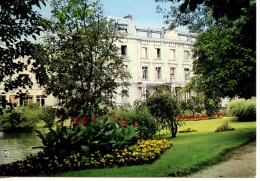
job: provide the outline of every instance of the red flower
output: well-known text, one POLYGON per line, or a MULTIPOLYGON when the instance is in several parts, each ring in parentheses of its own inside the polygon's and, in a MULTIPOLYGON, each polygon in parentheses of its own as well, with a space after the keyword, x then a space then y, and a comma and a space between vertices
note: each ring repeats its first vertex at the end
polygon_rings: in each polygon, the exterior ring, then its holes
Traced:
POLYGON ((78 124, 78 121, 76 117, 71 117, 71 121, 75 124, 78 124))
POLYGON ((122 122, 122 126, 125 127, 127 126, 127 123, 124 119, 122 122))
POLYGON ((64 116, 61 114, 60 115, 60 119, 63 119, 64 116))
POLYGON ((122 117, 124 116, 120 116, 120 119, 122 122, 124 118, 122 117))
POLYGON ((115 118, 115 115, 113 114, 112 113, 111 118, 115 118))
POLYGON ((139 124, 138 121, 135 121, 134 124, 136 126, 140 125, 139 124))
POLYGON ((82 124, 85 125, 87 124, 86 117, 87 116, 83 116, 82 120, 81 121, 82 124))

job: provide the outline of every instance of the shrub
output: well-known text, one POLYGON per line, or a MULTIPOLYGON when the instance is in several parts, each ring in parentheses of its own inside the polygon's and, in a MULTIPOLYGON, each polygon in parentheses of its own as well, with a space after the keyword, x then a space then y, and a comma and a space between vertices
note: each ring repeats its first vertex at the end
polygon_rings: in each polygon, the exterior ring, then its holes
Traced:
POLYGON ((215 131, 215 132, 228 131, 236 130, 230 126, 228 121, 225 121, 224 124, 218 127, 217 128, 215 131))
POLYGON ((232 100, 228 105, 228 111, 229 115, 234 116, 238 118, 238 121, 255 121, 256 119, 256 99, 245 100, 243 99, 234 99, 236 100, 232 100))
POLYGON ((45 147, 44 152, 53 155, 58 155, 64 157, 72 154, 79 153, 84 156, 88 156, 94 153, 99 150, 103 153, 111 153, 113 148, 122 149, 131 145, 135 144, 137 140, 137 126, 133 125, 126 125, 122 124, 125 120, 117 120, 114 118, 110 118, 110 116, 99 117, 95 117, 94 121, 86 122, 85 117, 81 118, 81 122, 76 118, 72 118, 74 126, 69 128, 62 126, 57 126, 55 131, 49 127, 49 131, 46 135, 37 130, 35 130, 40 138, 42 139, 43 144, 45 147))
POLYGON ((156 133, 156 121, 154 117, 149 113, 148 109, 144 106, 141 106, 134 110, 118 110, 114 112, 115 117, 118 119, 122 118, 128 122, 126 123, 130 125, 133 124, 138 124, 137 130, 138 132, 138 139, 141 140, 153 139, 156 133))
POLYGON ((25 113, 24 113, 20 110, 5 110, 3 114, 3 115, 0 116, 1 122, 1 126, 4 131, 9 132, 31 132, 36 126, 36 122, 33 121, 35 120, 31 120, 27 118, 25 113))

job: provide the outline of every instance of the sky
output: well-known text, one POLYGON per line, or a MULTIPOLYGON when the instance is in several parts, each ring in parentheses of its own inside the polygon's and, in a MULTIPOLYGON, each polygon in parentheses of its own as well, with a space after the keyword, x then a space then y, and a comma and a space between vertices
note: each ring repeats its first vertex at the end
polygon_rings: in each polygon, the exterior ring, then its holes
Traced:
MULTIPOLYGON (((159 29, 163 28, 163 27, 167 29, 168 25, 164 24, 163 14, 156 13, 156 9, 157 5, 161 5, 165 7, 167 5, 164 3, 159 3, 154 1, 156 0, 100 0, 100 2, 104 5, 103 7, 105 12, 107 16, 114 17, 123 18, 124 16, 131 15, 133 16, 133 22, 137 27, 150 28, 159 29)), ((51 9, 49 5, 47 3, 47 6, 42 8, 41 13, 46 17, 50 18, 51 14, 51 9)), ((182 29, 180 28, 176 28, 180 31, 182 31, 182 29)))
POLYGON ((156 8, 158 4, 153 0, 101 0, 101 3, 103 3, 105 11, 107 11, 108 15, 109 16, 122 18, 127 15, 132 15, 134 24, 139 27, 154 28, 160 28, 168 26, 163 23, 163 15, 156 12, 156 8))

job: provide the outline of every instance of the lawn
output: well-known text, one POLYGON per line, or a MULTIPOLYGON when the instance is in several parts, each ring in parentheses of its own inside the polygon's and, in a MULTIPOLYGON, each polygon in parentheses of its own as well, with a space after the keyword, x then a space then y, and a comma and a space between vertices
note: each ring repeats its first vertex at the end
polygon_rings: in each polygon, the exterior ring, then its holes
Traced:
POLYGON ((225 119, 210 119, 212 120, 194 121, 187 121, 184 126, 180 127, 179 130, 189 127, 197 130, 196 132, 182 133, 178 133, 176 138, 169 138, 170 134, 161 135, 173 142, 173 146, 162 154, 160 158, 151 164, 135 166, 129 166, 108 168, 96 169, 91 169, 61 173, 50 176, 89 177, 154 177, 177 176, 184 176, 192 173, 208 165, 215 164, 223 159, 225 154, 229 150, 236 148, 248 142, 256 137, 256 122, 237 122, 229 120, 231 126, 235 128, 235 131, 215 132, 217 127, 223 124, 225 119))

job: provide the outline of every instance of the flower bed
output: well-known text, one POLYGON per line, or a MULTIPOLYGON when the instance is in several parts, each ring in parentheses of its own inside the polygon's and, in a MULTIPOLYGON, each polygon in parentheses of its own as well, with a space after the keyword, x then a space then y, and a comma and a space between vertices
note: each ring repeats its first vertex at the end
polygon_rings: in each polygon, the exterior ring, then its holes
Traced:
POLYGON ((179 131, 179 133, 195 132, 198 130, 193 129, 189 127, 187 128, 179 131))
POLYGON ((184 116, 176 117, 179 119, 180 117, 180 120, 187 121, 192 121, 203 120, 215 118, 221 118, 222 116, 221 114, 218 114, 210 116, 205 115, 197 116, 184 116))
POLYGON ((42 174, 48 175, 48 174, 65 171, 74 170, 93 168, 108 167, 117 166, 138 165, 146 163, 150 163, 156 160, 159 156, 164 151, 172 145, 172 143, 164 138, 160 140, 146 140, 138 141, 136 145, 126 148, 122 150, 115 149, 111 154, 102 154, 98 151, 88 157, 81 157, 80 154, 74 154, 66 158, 61 158, 57 156, 47 156, 41 152, 35 155, 31 155, 25 159, 10 164, 6 164, 0 165, 0 170, 1 176, 32 176, 42 174))

